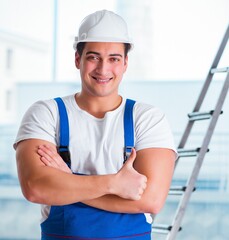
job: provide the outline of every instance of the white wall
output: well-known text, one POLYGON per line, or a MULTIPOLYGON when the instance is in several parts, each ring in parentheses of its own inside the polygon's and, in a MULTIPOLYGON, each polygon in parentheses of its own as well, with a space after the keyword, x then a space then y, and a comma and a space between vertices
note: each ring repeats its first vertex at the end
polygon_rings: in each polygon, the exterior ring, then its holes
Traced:
MULTIPOLYGON (((153 66, 154 64, 153 73, 154 79, 177 80, 203 80, 212 62, 224 33, 229 23, 229 0, 194 0, 190 1, 186 0, 180 1, 182 0, 153 0, 153 22, 154 40, 152 44, 154 51, 153 66)), ((228 65, 229 59, 229 51, 228 50, 224 63, 228 65)))

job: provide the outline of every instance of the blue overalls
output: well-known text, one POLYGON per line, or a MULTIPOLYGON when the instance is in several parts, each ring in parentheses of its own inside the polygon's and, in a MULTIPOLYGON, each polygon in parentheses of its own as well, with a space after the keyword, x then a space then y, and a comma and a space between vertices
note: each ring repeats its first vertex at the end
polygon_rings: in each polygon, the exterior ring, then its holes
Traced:
MULTIPOLYGON (((115 213, 91 207, 80 202, 62 206, 52 206, 48 218, 41 224, 42 240, 66 239, 73 240, 120 240, 124 239, 139 240, 151 240, 151 225, 147 222, 144 214, 135 214, 115 213)), ((69 143, 69 129, 68 118, 65 106, 61 98, 55 98, 58 105, 60 117, 60 140, 59 153, 68 165, 70 166, 71 163, 70 156, 68 149, 69 143)), ((124 114, 124 136, 125 140, 124 163, 128 157, 134 144, 133 116, 132 112, 135 101, 127 99, 124 114)))

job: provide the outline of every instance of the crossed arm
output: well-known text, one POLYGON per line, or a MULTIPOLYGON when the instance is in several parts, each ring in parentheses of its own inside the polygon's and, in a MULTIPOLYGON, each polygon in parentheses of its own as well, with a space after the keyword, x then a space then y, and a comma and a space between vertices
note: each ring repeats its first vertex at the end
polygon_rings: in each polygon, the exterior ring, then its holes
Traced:
POLYGON ((173 151, 168 149, 149 149, 151 148, 137 151, 137 156, 134 163, 134 168, 140 173, 147 177, 147 186, 140 200, 132 201, 127 199, 123 199, 117 196, 111 195, 106 195, 100 198, 99 198, 84 202, 87 204, 94 207, 109 211, 127 213, 151 213, 156 214, 160 211, 164 204, 169 190, 173 172, 175 159, 175 155, 173 151))
POLYGON ((88 205, 112 212, 133 213, 158 213, 163 206, 168 193, 173 173, 175 159, 175 155, 173 151, 168 149, 151 148, 138 151, 137 154, 133 149, 131 156, 118 173, 99 176, 80 176, 71 174, 71 172, 56 151, 56 147, 51 143, 36 139, 21 141, 17 147, 17 155, 18 173, 23 193, 28 200, 34 202, 51 205, 61 205, 68 204, 80 201, 88 205))

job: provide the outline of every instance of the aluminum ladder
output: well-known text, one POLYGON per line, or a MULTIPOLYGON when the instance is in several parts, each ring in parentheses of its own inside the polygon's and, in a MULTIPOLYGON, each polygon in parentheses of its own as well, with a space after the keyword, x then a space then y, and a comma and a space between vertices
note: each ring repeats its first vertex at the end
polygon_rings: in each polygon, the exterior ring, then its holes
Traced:
POLYGON ((180 200, 174 217, 171 225, 156 224, 152 226, 152 231, 156 233, 166 234, 166 240, 174 240, 181 229, 181 224, 188 204, 193 191, 195 191, 195 184, 197 180, 199 173, 201 167, 206 153, 209 151, 208 147, 220 114, 222 114, 222 110, 223 104, 227 94, 229 87, 229 67, 221 68, 217 68, 219 62, 223 53, 228 42, 229 36, 229 24, 218 50, 214 60, 208 73, 205 81, 195 106, 192 113, 188 114, 189 119, 184 132, 181 138, 180 142, 178 146, 178 151, 179 157, 176 163, 176 167, 181 157, 191 157, 196 156, 196 159, 193 168, 185 186, 171 186, 169 194, 174 195, 182 195, 180 200), (213 78, 215 73, 226 73, 226 77, 223 83, 223 86, 220 93, 214 110, 203 112, 199 111, 213 78), (184 148, 190 134, 193 126, 195 122, 200 120, 204 120, 206 119, 210 119, 210 122, 202 142, 202 146, 194 149, 186 149, 184 148))

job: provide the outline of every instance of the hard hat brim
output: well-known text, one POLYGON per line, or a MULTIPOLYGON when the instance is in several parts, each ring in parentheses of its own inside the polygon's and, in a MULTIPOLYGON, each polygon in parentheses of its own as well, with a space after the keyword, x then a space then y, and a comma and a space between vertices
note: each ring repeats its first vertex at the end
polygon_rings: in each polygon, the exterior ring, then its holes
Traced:
POLYGON ((132 41, 128 41, 120 39, 108 38, 105 39, 105 37, 103 40, 94 38, 88 38, 85 40, 79 40, 81 41, 75 40, 75 41, 73 45, 73 48, 76 52, 77 48, 77 44, 81 42, 102 42, 106 43, 104 42, 119 43, 126 43, 131 45, 130 51, 131 50, 132 50, 134 46, 133 42, 132 41))

